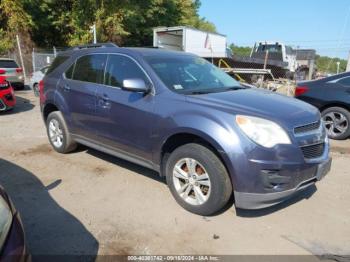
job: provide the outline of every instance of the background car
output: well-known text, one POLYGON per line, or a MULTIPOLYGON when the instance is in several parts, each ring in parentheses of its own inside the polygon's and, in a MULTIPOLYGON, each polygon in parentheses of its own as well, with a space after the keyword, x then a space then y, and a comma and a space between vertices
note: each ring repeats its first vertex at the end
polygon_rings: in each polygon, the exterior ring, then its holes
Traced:
POLYGON ((31 75, 30 82, 30 86, 33 90, 35 95, 38 96, 39 96, 39 83, 43 78, 49 67, 50 66, 46 66, 44 67, 43 67, 37 71, 33 72, 31 75))
POLYGON ((17 261, 26 261, 27 256, 26 253, 25 240, 23 227, 19 213, 17 212, 10 199, 2 187, 0 185, 0 261, 10 261, 14 262, 17 261))
POLYGON ((8 82, 9 81, 10 82, 12 86, 18 89, 24 89, 24 79, 23 72, 22 68, 19 67, 15 60, 8 58, 0 58, 0 74, 1 76, 5 76, 8 82))
POLYGON ((11 85, 6 79, 5 77, 1 76, 0 77, 0 112, 12 109, 15 105, 16 103, 16 99, 14 93, 14 91, 11 85))
POLYGON ((302 82, 298 83, 295 92, 295 97, 311 104, 318 108, 322 115, 327 131, 329 137, 333 139, 340 140, 348 138, 350 135, 350 72, 344 73, 321 79, 313 81, 302 82))

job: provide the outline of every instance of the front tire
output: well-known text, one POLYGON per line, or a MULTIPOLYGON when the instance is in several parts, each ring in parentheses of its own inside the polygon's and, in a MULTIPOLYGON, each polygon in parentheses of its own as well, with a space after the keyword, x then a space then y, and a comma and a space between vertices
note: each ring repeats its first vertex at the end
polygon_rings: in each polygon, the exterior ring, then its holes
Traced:
POLYGON ((343 108, 339 107, 331 107, 322 111, 322 117, 324 121, 327 132, 328 137, 335 140, 342 140, 347 139, 350 135, 350 112, 347 110, 343 108))
POLYGON ((187 210, 193 213, 205 216, 212 215, 221 210, 228 202, 232 194, 232 185, 228 174, 225 167, 219 158, 208 148, 199 144, 191 143, 182 146, 174 150, 169 157, 167 161, 165 170, 167 183, 171 192, 178 204, 187 210))
POLYGON ((77 146, 76 142, 72 139, 64 119, 62 113, 58 111, 53 111, 55 112, 50 113, 48 117, 46 122, 47 132, 48 137, 51 144, 55 151, 56 151, 63 154, 71 152, 75 150, 77 146))

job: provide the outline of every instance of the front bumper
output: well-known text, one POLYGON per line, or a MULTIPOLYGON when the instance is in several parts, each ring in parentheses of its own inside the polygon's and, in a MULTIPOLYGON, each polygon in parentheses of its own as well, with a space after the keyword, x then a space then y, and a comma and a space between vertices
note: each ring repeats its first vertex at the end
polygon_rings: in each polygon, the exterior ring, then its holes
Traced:
POLYGON ((318 181, 320 181, 330 170, 332 160, 330 157, 329 159, 318 165, 316 169, 316 173, 311 178, 301 182, 297 187, 290 189, 278 192, 268 193, 252 193, 240 192, 234 191, 235 203, 236 208, 248 209, 260 209, 272 206, 280 203, 296 195, 300 192, 313 185, 318 181))
POLYGON ((11 109, 15 106, 16 102, 16 98, 15 96, 12 88, 11 88, 7 90, 1 90, 0 93, 0 111, 5 111, 11 109))
POLYGON ((268 207, 279 203, 291 197, 306 188, 314 184, 324 176, 329 171, 332 161, 329 155, 329 142, 324 127, 320 124, 316 129, 308 130, 298 133, 294 133, 294 129, 288 131, 292 142, 291 144, 279 144, 272 148, 265 148, 255 144, 249 139, 244 136, 239 137, 239 146, 236 145, 231 151, 226 150, 226 155, 229 160, 227 165, 231 178, 234 191, 235 201, 235 206, 239 208, 250 209, 256 209, 268 207))

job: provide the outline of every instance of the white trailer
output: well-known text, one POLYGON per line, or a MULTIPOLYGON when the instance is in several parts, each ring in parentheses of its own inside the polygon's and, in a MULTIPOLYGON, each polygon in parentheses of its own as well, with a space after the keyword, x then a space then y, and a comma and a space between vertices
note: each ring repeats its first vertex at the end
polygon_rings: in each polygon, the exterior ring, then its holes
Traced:
POLYGON ((189 52, 197 55, 202 57, 213 58, 222 57, 226 57, 227 41, 225 35, 198 30, 190 27, 182 26, 176 27, 158 27, 153 29, 153 46, 156 47, 172 50, 189 52))

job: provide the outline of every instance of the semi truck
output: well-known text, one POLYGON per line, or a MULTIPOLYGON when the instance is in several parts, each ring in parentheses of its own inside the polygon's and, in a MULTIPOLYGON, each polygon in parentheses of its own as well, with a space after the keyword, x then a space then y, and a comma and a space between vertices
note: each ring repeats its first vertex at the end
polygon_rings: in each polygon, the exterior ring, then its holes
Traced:
POLYGON ((195 54, 202 57, 215 58, 227 57, 227 41, 225 35, 209 32, 202 31, 194 28, 183 26, 179 26, 177 27, 158 27, 153 29, 153 43, 154 47, 163 48, 171 50, 181 51, 188 52, 195 54))
POLYGON ((221 34, 203 31, 191 27, 183 26, 178 26, 174 27, 157 27, 153 29, 153 47, 179 51, 189 52, 205 58, 220 67, 224 65, 227 72, 234 75, 239 73, 242 78, 248 82, 252 82, 252 79, 256 79, 256 75, 264 75, 268 77, 272 75, 276 78, 289 78, 296 71, 296 58, 291 48, 279 42, 257 42, 252 51, 250 57, 242 57, 232 53, 231 49, 227 47, 227 40, 226 36, 221 34))

